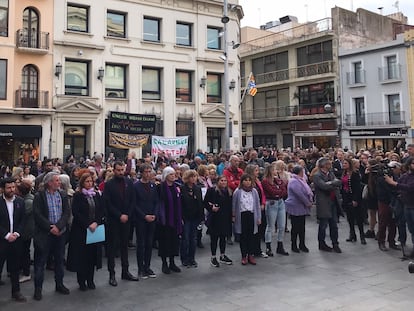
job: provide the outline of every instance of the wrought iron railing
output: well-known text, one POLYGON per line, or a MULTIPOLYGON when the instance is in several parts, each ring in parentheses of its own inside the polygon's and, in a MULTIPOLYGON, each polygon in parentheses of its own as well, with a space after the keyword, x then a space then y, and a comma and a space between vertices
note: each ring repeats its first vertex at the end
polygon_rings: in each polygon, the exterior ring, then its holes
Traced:
POLYGON ((16 46, 19 48, 27 48, 47 50, 49 49, 49 33, 47 32, 39 32, 34 31, 30 32, 26 29, 19 29, 16 33, 16 46))
POLYGON ((405 113, 404 111, 398 111, 394 112, 383 112, 360 114, 345 114, 344 125, 349 127, 370 126, 387 126, 391 125, 400 126, 406 126, 405 113))
POLYGON ((20 89, 16 90, 15 95, 15 108, 43 108, 45 109, 49 108, 49 91, 30 91, 32 90, 27 91, 20 88, 20 89))

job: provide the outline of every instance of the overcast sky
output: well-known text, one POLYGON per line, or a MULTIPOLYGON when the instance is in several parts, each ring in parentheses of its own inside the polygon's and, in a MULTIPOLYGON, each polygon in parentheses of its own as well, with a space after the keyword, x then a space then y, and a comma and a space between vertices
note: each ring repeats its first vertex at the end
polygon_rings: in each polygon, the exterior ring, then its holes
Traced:
POLYGON ((269 21, 278 20, 281 16, 291 15, 296 16, 300 22, 313 21, 327 17, 330 17, 330 8, 337 6, 354 11, 358 8, 363 8, 378 13, 380 12, 378 8, 383 7, 382 14, 385 15, 397 12, 399 6, 399 10, 408 17, 409 24, 414 24, 414 0, 403 0, 399 1, 393 0, 239 0, 239 4, 242 6, 245 15, 241 22, 241 26, 251 26, 257 28, 269 21))

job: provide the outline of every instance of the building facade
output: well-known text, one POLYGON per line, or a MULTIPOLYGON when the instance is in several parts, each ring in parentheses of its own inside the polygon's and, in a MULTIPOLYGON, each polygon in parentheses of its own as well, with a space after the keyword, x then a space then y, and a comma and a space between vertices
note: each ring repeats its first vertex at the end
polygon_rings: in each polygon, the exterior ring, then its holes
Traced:
MULTIPOLYGON (((200 149, 219 152, 224 147, 225 109, 224 94, 228 91, 232 131, 231 148, 238 149, 240 144, 238 102, 239 82, 233 91, 223 83, 224 66, 222 58, 225 43, 222 37, 224 25, 221 20, 223 13, 223 1, 107 0, 97 1, 89 0, 59 1, 55 3, 54 58, 53 62, 55 74, 53 81, 55 88, 53 107, 56 111, 53 117, 52 154, 64 158, 71 154, 79 156, 96 152, 114 152, 121 156, 126 152, 108 147, 108 115, 110 111, 157 115, 156 135, 171 137, 188 135, 190 143, 189 150, 200 149)), ((240 20, 243 15, 242 8, 235 3, 229 7, 228 14, 230 21, 226 24, 228 37, 235 42, 239 41, 240 20)), ((240 81, 239 62, 236 49, 229 49, 226 56, 229 61, 229 80, 240 81)), ((149 152, 151 146, 147 145, 141 152, 149 152)))
POLYGON ((257 29, 246 27, 242 29, 241 73, 244 80, 252 72, 256 78, 257 94, 253 97, 247 96, 241 105, 243 120, 243 142, 245 146, 269 146, 281 148, 310 147, 324 148, 344 145, 341 141, 341 103, 344 104, 341 97, 341 86, 338 53, 340 47, 349 49, 392 40, 396 32, 396 26, 401 22, 363 9, 353 12, 335 6, 331 11, 332 17, 305 24, 299 24, 296 19, 286 16, 271 25, 257 29))
MULTIPOLYGON (((412 116, 414 116, 414 29, 410 29, 412 30, 407 30, 404 34, 404 45, 406 46, 407 56, 407 72, 408 80, 409 104, 410 109, 409 110, 412 116)), ((410 127, 411 137, 414 137, 414 121, 412 117, 411 118, 410 123, 410 127)))
POLYGON ((340 50, 339 56, 340 62, 342 86, 341 98, 342 104, 342 144, 354 150, 377 148, 388 150, 404 146, 407 142, 412 143, 412 136, 409 130, 411 117, 408 84, 406 53, 406 47, 404 43, 404 35, 400 33, 395 40, 385 43, 358 49, 346 50, 340 50))
POLYGON ((20 0, 22 1, 0 0, 0 129, 0 162, 9 164, 13 161, 19 159, 29 163, 31 158, 38 158, 42 155, 50 156, 50 144, 52 117, 54 112, 52 108, 53 80, 53 73, 52 68, 53 58, 52 40, 53 36, 53 0, 38 1, 20 0))

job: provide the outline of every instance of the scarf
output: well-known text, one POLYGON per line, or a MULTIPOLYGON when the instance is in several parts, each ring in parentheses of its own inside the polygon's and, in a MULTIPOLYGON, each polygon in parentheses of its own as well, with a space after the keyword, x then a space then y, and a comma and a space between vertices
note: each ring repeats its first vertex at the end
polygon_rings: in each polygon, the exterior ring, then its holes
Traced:
POLYGON ((95 190, 92 188, 91 188, 88 190, 84 188, 82 188, 82 193, 87 197, 94 197, 96 194, 95 190))
POLYGON ((182 227, 181 202, 180 193, 177 189, 177 186, 174 184, 172 187, 167 184, 167 182, 164 182, 164 188, 166 195, 166 200, 165 204, 166 214, 165 224, 172 228, 176 229, 177 234, 182 234, 182 227), (173 191, 169 190, 172 189, 173 191), (168 213, 167 211, 168 208, 168 213))

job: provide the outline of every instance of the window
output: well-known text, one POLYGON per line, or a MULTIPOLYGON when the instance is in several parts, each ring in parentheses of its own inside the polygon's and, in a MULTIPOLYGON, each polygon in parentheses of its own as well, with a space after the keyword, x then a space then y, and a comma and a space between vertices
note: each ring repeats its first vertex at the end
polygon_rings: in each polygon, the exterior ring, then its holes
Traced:
POLYGON ((362 83, 364 83, 364 80, 362 66, 362 62, 360 61, 353 63, 354 75, 354 80, 355 84, 362 83))
POLYGON ((358 98, 354 98, 355 110, 356 125, 359 126, 365 125, 365 105, 363 96, 358 98))
POLYGON ((400 78, 398 68, 397 59, 396 55, 394 55, 386 57, 387 71, 387 73, 386 78, 390 80, 393 79, 398 79, 400 78))
POLYGON ((21 103, 22 107, 29 108, 38 108, 38 99, 39 95, 38 88, 38 71, 36 67, 32 65, 27 65, 23 68, 22 73, 21 96, 21 103))
POLYGON ((75 5, 73 4, 68 4, 67 9, 67 30, 81 32, 89 32, 88 22, 89 16, 89 7, 75 5))
POLYGON ((8 8, 9 7, 8 0, 0 0, 0 36, 8 37, 8 8))
POLYGON ((110 11, 108 11, 107 14, 107 36, 123 38, 126 38, 126 13, 122 13, 110 11))
POLYGON ((159 42, 160 42, 160 20, 156 18, 146 17, 144 17, 144 32, 143 37, 144 41, 159 42))
POLYGON ((221 48, 221 38, 220 34, 221 30, 220 28, 208 27, 207 30, 207 48, 209 49, 213 49, 220 50, 221 48))
POLYGON ((393 95, 388 95, 388 106, 389 112, 390 124, 402 124, 401 115, 400 98, 399 94, 391 94, 393 95))
POLYGON ((221 74, 215 74, 209 73, 207 76, 207 102, 210 103, 221 103, 222 101, 222 89, 221 78, 221 74))
POLYGON ((19 44, 22 46, 32 48, 39 48, 39 18, 37 12, 32 8, 26 8, 23 13, 23 30, 20 34, 19 40, 20 40, 19 44))
POLYGON ((7 99, 7 60, 3 59, 0 59, 0 99, 7 99))
POLYGON ((192 102, 192 78, 191 80, 192 75, 191 72, 185 71, 177 71, 176 74, 176 101, 188 102, 192 102))
POLYGON ((315 43, 317 44, 310 45, 303 47, 297 49, 297 62, 298 66, 303 66, 309 64, 318 63, 332 60, 332 41, 324 41, 326 42, 315 43))
POLYGON ((160 100, 161 98, 161 70, 157 68, 143 68, 142 71, 142 99, 153 100, 160 100))
POLYGON ((126 98, 126 65, 106 64, 105 69, 105 79, 104 77, 105 85, 105 97, 112 98, 126 98))
POLYGON ((73 60, 65 60, 65 95, 70 95, 89 96, 89 64, 88 62, 73 60))
POLYGON ((176 27, 176 43, 177 45, 188 46, 192 46, 192 28, 191 24, 181 22, 177 22, 176 27))

